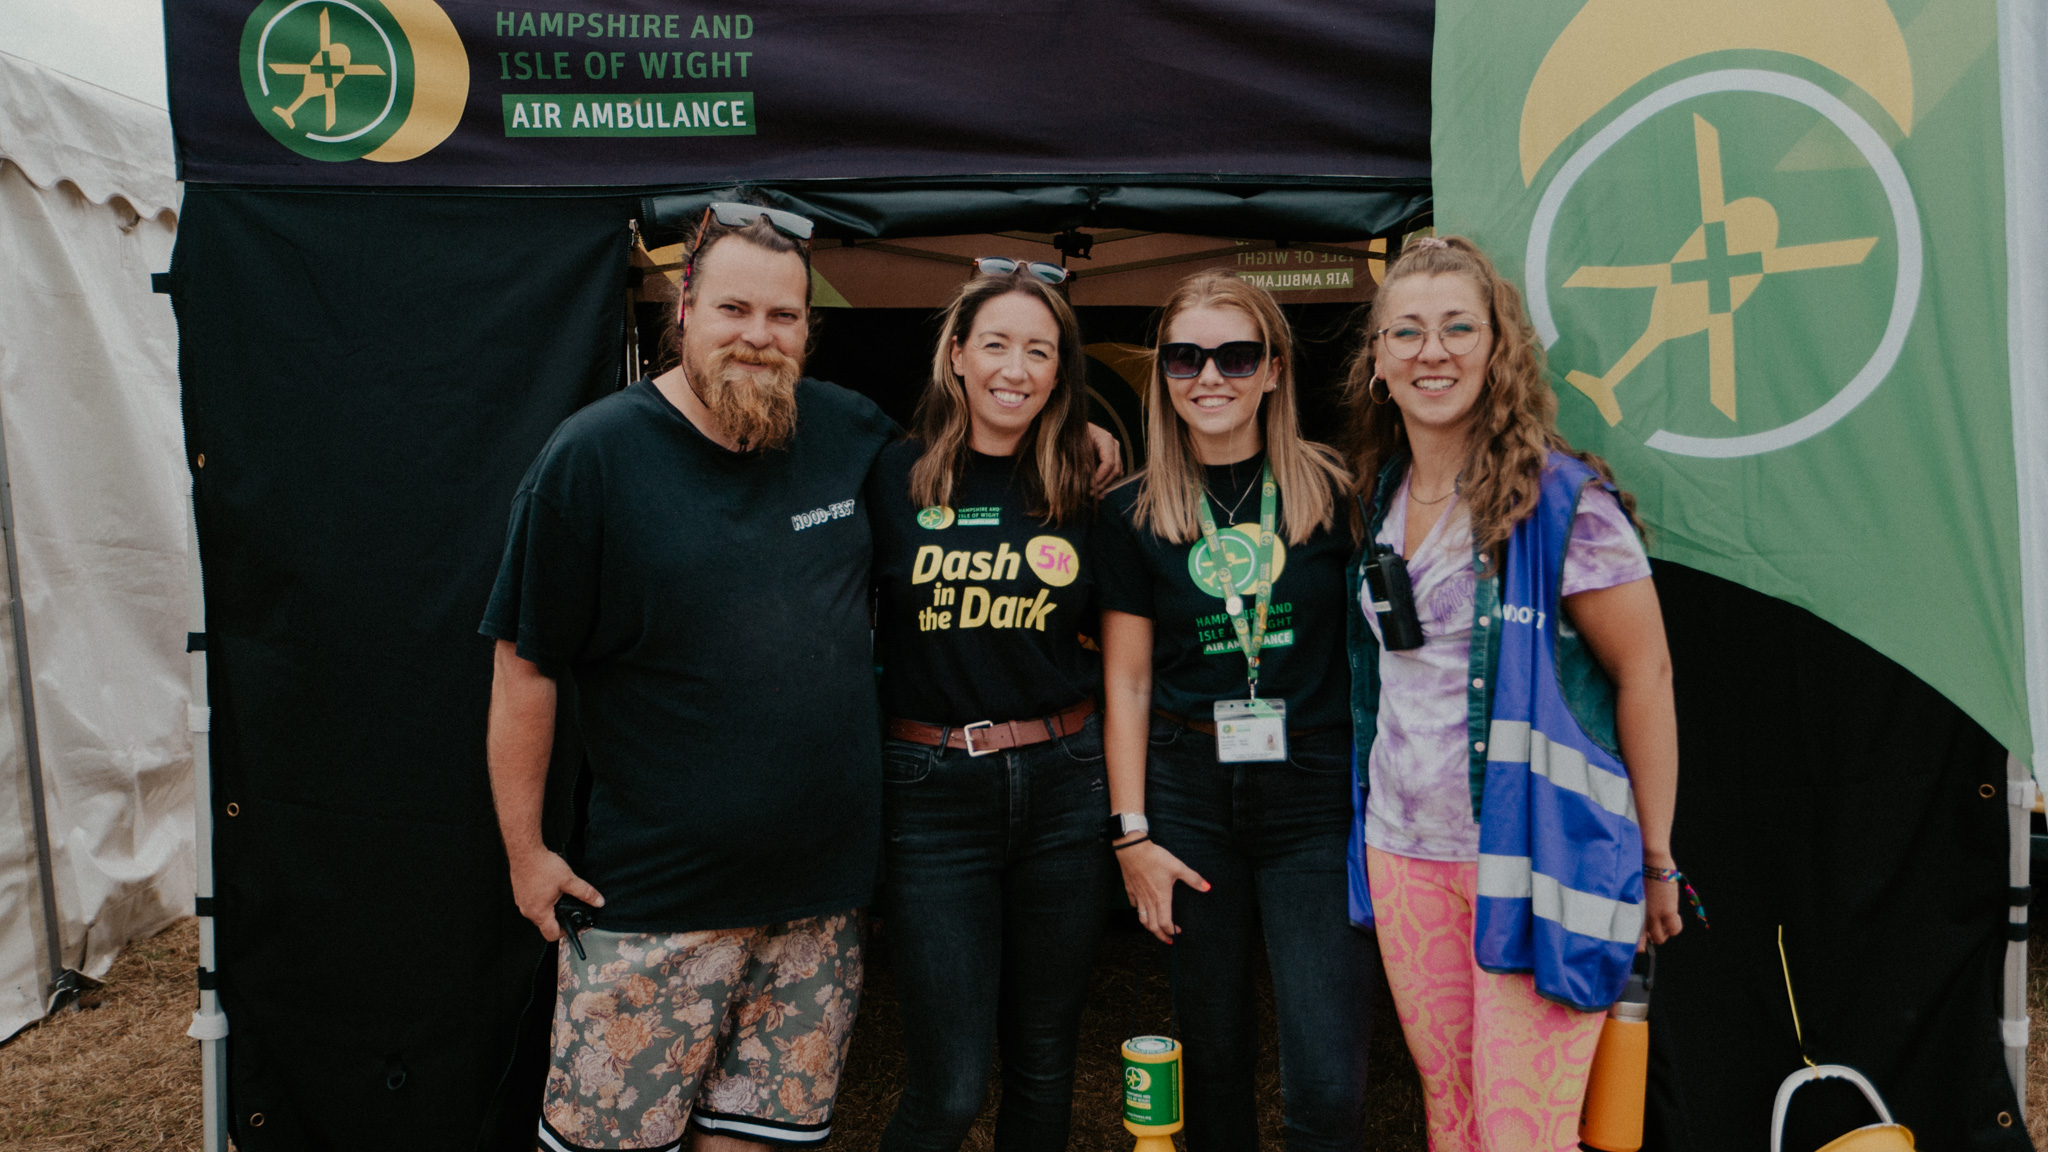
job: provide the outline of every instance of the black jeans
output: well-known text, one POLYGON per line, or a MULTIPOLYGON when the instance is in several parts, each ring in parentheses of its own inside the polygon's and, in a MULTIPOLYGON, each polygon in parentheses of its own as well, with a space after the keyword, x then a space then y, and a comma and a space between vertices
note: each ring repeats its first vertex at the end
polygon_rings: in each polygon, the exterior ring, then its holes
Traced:
POLYGON ((1290 737, 1290 761, 1219 764, 1213 736, 1158 718, 1152 725, 1145 795, 1152 837, 1211 884, 1207 893, 1176 885, 1173 916, 1181 931, 1171 949, 1174 1008, 1184 1055, 1186 1134, 1188 1152, 1250 1152, 1258 1147, 1253 1073, 1258 1047, 1254 1010, 1254 949, 1263 934, 1276 1002, 1284 1124, 1289 1152, 1358 1149, 1362 1138, 1373 992, 1379 962, 1376 937, 1349 924, 1345 848, 1352 819, 1349 728, 1290 737))
POLYGON ((1003 1089, 994 1146, 1003 1152, 1059 1152, 1068 1142, 1079 1019, 1116 866, 1104 832, 1109 810, 1099 712, 1070 737, 985 756, 892 740, 884 744, 885 835, 882 907, 901 1003, 908 1062, 906 1090, 880 1144, 888 1152, 955 1152, 973 1124, 986 1096, 992 1049, 1001 1048, 1003 1089))

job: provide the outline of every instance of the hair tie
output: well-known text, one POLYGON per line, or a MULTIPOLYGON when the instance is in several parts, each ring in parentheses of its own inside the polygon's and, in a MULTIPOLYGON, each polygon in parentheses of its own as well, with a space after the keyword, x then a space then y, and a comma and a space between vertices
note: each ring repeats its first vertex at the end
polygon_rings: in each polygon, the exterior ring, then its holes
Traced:
POLYGON ((1410 247, 1418 249, 1448 249, 1452 247, 1446 239, 1436 236, 1420 237, 1410 242, 1410 247))

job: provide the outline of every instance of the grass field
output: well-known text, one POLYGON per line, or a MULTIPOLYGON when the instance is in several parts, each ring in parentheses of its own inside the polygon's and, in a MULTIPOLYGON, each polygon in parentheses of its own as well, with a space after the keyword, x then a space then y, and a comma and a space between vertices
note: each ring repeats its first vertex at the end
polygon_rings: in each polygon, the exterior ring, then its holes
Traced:
MULTIPOLYGON (((184 1037, 194 1002, 192 974, 196 965, 196 922, 188 919, 153 938, 131 943, 85 1008, 45 1021, 0 1047, 0 1147, 13 1152, 83 1152, 198 1148, 200 1141, 199 1061, 196 1043, 184 1037)), ((1118 1123, 1120 1089, 1116 1044, 1125 1036, 1166 1030, 1168 1004, 1162 947, 1134 931, 1112 932, 1100 955, 1084 1025, 1073 1148, 1081 1152, 1128 1152, 1131 1140, 1118 1123)), ((872 1149, 896 1102, 903 1060, 894 991, 883 963, 874 965, 868 997, 859 1019, 830 1148, 872 1149)), ((1414 1074, 1382 995, 1373 1044, 1369 1147, 1378 1152, 1422 1152, 1421 1105, 1414 1074)), ((1279 1098, 1270 1019, 1271 989, 1260 980, 1265 1029, 1259 1070, 1263 1145, 1278 1149, 1279 1098)), ((2036 1145, 2048 1149, 2048 1027, 2034 1029, 2028 1083, 2028 1127, 2036 1145)), ((2031 949, 2030 998, 2033 1017, 2048 1021, 2048 946, 2031 949)), ((992 1147, 993 1100, 965 1147, 980 1152, 992 1147)))

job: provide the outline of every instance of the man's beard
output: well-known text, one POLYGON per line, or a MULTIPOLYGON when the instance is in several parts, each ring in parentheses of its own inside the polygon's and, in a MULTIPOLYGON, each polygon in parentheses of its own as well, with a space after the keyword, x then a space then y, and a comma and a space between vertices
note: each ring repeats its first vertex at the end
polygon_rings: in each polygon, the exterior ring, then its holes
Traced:
POLYGON ((725 431, 744 451, 785 447, 793 435, 797 418, 796 389, 803 363, 772 348, 757 348, 738 340, 714 351, 704 358, 689 357, 686 367, 689 385, 725 431), (761 366, 758 370, 742 369, 741 364, 761 366))

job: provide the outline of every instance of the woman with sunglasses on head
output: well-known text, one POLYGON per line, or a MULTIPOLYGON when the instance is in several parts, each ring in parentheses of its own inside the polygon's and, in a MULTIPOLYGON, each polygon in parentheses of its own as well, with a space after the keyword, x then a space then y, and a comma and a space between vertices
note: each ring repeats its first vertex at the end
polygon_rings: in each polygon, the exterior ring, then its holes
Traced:
POLYGON ((1555 428, 1556 403, 1517 291, 1468 240, 1432 237, 1412 242, 1387 271, 1347 384, 1352 462, 1359 478, 1367 534, 1351 625, 1356 727, 1368 788, 1361 791, 1362 843, 1353 848, 1354 918, 1377 927, 1393 997, 1423 1081, 1431 1150, 1576 1149, 1581 1100, 1604 1013, 1623 988, 1640 938, 1659 943, 1681 930, 1670 832, 1676 796, 1677 751, 1670 665, 1656 593, 1627 497, 1598 456, 1574 452, 1555 428))
POLYGON ((1054 285, 1067 274, 1056 265, 988 258, 948 306, 912 437, 886 449, 869 481, 885 716, 883 914, 901 1002, 908 1063, 907 1085, 880 1145, 891 1152, 951 1152, 960 1146, 984 1103, 994 1050, 1002 1056, 1002 1098, 994 1136, 997 1149, 1054 1152, 1067 1146, 1080 1011, 1114 869, 1102 832, 1109 812, 1096 695, 1100 663, 1079 636, 1093 627, 1096 452, 1087 433, 1084 363, 1073 313, 1054 285))
POLYGON ((1210 271, 1185 279, 1165 304, 1147 404, 1148 468, 1106 497, 1101 599, 1107 747, 1115 844, 1125 888, 1143 926, 1172 947, 1173 1001, 1185 1062, 1186 1139, 1190 1152, 1258 1148, 1254 1101, 1256 952, 1263 941, 1277 1006, 1284 1122, 1290 1152, 1358 1148, 1362 1132, 1375 941, 1347 922, 1345 858, 1351 819, 1351 723, 1344 638, 1345 566, 1354 548, 1339 500, 1350 482, 1334 451, 1303 439, 1297 424, 1289 326, 1270 294, 1226 272, 1210 271))

